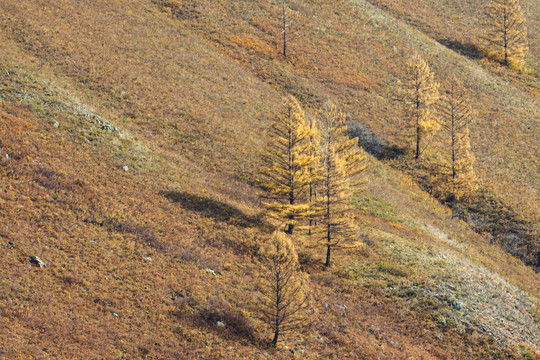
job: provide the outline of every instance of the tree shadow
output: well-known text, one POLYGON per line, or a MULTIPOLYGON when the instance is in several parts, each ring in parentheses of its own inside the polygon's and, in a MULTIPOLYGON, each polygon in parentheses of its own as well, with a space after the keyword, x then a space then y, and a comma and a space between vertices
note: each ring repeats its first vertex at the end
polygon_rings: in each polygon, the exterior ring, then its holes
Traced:
POLYGON ((485 53, 484 53, 480 47, 474 44, 470 43, 463 43, 459 41, 451 39, 438 39, 438 42, 450 49, 460 54, 468 57, 474 59, 481 59, 486 57, 485 53))
POLYGON ((348 126, 349 136, 358 138, 358 145, 362 147, 366 152, 372 155, 379 160, 386 160, 395 159, 407 154, 407 149, 395 145, 391 145, 376 136, 372 131, 362 124, 356 121, 348 120, 348 126))
POLYGON ((256 329, 253 325, 253 321, 248 317, 237 307, 232 305, 221 296, 212 295, 208 296, 206 302, 202 302, 200 297, 190 295, 188 291, 185 289, 180 291, 173 290, 172 296, 177 306, 176 310, 171 311, 170 314, 178 319, 189 322, 203 330, 208 332, 212 332, 225 339, 231 339, 243 341, 256 345, 262 342, 258 337, 256 329))
POLYGON ((159 193, 166 198, 176 203, 179 203, 184 209, 200 213, 204 217, 215 219, 217 221, 229 223, 229 224, 245 228, 250 227, 262 227, 263 223, 259 217, 255 216, 248 216, 239 210, 227 204, 205 197, 184 192, 170 191, 163 191, 159 193))

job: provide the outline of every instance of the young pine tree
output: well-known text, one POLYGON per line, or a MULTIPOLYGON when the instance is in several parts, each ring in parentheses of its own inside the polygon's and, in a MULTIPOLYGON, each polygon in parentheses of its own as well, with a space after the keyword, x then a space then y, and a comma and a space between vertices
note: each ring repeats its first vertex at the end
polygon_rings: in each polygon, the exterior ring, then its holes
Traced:
POLYGON ((415 158, 419 159, 422 153, 429 143, 431 133, 438 129, 438 124, 432 114, 432 109, 438 100, 439 96, 438 89, 439 85, 434 79, 434 75, 430 70, 429 65, 418 55, 414 55, 407 64, 407 72, 402 97, 405 107, 405 113, 407 125, 406 127, 413 130, 415 141, 415 158))
POLYGON ((267 192, 262 204, 266 209, 266 214, 284 224, 286 233, 292 234, 295 226, 309 215, 310 205, 307 200, 307 190, 311 180, 309 168, 314 162, 311 139, 312 130, 306 121, 304 112, 295 97, 289 96, 284 101, 284 112, 276 118, 267 135, 267 143, 262 158, 263 165, 260 172, 259 184, 267 192))
POLYGON ((473 167, 475 160, 470 148, 469 126, 473 119, 475 113, 467 96, 464 88, 456 76, 451 78, 447 87, 447 91, 442 98, 440 109, 441 109, 441 116, 440 120, 443 130, 446 135, 448 146, 449 171, 447 177, 442 180, 445 191, 457 198, 463 198, 467 197, 474 191, 477 182, 473 167))
POLYGON ((519 0, 492 0, 485 11, 488 18, 487 30, 484 38, 490 55, 501 61, 504 65, 508 66, 513 65, 518 67, 522 67, 524 63, 524 57, 528 49, 527 42, 527 31, 524 17, 519 4, 519 0))
POLYGON ((281 232, 274 232, 268 245, 261 250, 263 257, 263 264, 266 271, 261 283, 262 295, 262 312, 264 321, 272 328, 274 335, 271 345, 276 346, 283 334, 303 326, 309 319, 310 311, 308 297, 305 291, 306 276, 299 272, 298 258, 290 237, 281 232))
POLYGON ((333 103, 326 103, 319 117, 319 130, 320 134, 319 145, 322 172, 318 187, 320 195, 317 200, 317 207, 319 219, 318 226, 320 235, 320 239, 326 248, 326 256, 325 267, 330 267, 332 249, 338 247, 344 247, 343 242, 352 239, 356 231, 355 225, 352 218, 351 191, 351 184, 358 184, 353 177, 365 169, 365 155, 362 149, 357 146, 358 138, 350 139, 347 134, 347 127, 344 114, 338 111, 333 103))

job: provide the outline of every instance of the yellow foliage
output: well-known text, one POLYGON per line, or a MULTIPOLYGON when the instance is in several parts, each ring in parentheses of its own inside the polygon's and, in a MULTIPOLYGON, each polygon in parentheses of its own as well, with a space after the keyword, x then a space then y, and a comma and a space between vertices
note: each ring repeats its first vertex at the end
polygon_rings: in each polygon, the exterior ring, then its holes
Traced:
POLYGON ((365 161, 366 157, 362 149, 357 146, 358 138, 349 138, 344 114, 338 111, 334 104, 326 103, 319 115, 319 138, 318 143, 320 154, 321 168, 319 180, 317 184, 318 195, 316 205, 316 212, 318 220, 316 231, 320 234, 319 239, 325 245, 327 250, 325 266, 330 267, 331 250, 345 240, 351 240, 356 231, 355 223, 352 218, 351 189, 353 176, 357 175, 365 169, 365 161))
POLYGON ((490 55, 508 66, 514 66, 520 68, 524 67, 524 59, 525 55, 528 50, 527 39, 527 30, 524 17, 519 4, 519 0, 492 0, 488 6, 485 13, 490 21, 486 24, 488 28, 484 37, 490 55))
POLYGON ((406 128, 413 129, 416 146, 415 158, 419 159, 422 153, 429 143, 431 133, 438 130, 439 126, 432 113, 432 109, 438 100, 439 96, 438 89, 439 85, 434 79, 434 75, 431 71, 427 63, 418 55, 414 55, 409 61, 407 65, 406 81, 404 85, 402 97, 405 106, 406 128))
POLYGON ((443 172, 442 177, 439 181, 439 192, 445 193, 459 199, 463 199, 470 196, 477 186, 477 179, 475 175, 473 166, 475 162, 475 158, 470 146, 470 140, 469 125, 473 120, 475 113, 474 109, 470 106, 470 101, 460 81, 454 76, 448 84, 448 89, 442 98, 440 109, 441 115, 440 122, 444 131, 447 136, 445 142, 449 150, 445 160, 444 166, 448 171, 443 172))
POLYGON ((275 232, 268 243, 261 250, 265 271, 261 284, 263 299, 262 297, 263 318, 268 325, 272 327, 274 335, 272 343, 276 347, 281 335, 304 325, 308 319, 309 299, 305 291, 305 284, 307 280, 307 276, 299 271, 298 257, 290 237, 281 232, 275 232))
POLYGON ((266 209, 266 215, 285 224, 285 232, 292 234, 296 224, 307 216, 310 206, 307 197, 308 188, 311 181, 311 176, 309 169, 315 160, 312 149, 312 130, 306 121, 304 112, 295 97, 289 96, 284 101, 284 113, 277 117, 268 132, 267 137, 267 143, 262 156, 263 165, 260 171, 259 185, 267 192, 264 196, 263 205, 266 209))

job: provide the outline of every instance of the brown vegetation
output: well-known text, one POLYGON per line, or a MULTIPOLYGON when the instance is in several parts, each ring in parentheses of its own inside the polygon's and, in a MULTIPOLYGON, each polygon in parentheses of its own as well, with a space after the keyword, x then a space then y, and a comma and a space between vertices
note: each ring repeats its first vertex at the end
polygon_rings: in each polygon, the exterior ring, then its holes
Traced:
MULTIPOLYGON (((460 52, 476 49, 481 33, 476 14, 480 1, 372 1, 387 6, 386 12, 363 1, 290 1, 288 14, 295 27, 286 60, 281 55, 280 4, 260 1, 145 1, 46 1, 4 0, 0 9, 0 178, 0 359, 58 358, 153 358, 220 359, 275 358, 350 358, 501 359, 538 358, 538 274, 490 242, 489 229, 497 227, 506 233, 512 221, 533 239, 538 217, 538 76, 538 23, 535 0, 522 2, 528 17, 531 73, 518 74, 478 57, 468 59, 431 39, 445 40, 460 52), (300 333, 277 350, 266 347, 264 340, 273 337, 259 317, 254 279, 261 272, 259 249, 269 227, 256 216, 261 211, 255 182, 265 131, 276 116, 282 95, 293 92, 309 115, 328 97, 341 104, 349 123, 361 122, 388 149, 399 142, 396 118, 401 115, 396 97, 397 79, 405 76, 401 65, 411 48, 421 52, 441 79, 456 71, 478 106, 479 120, 471 126, 471 148, 477 159, 479 180, 489 191, 481 204, 496 203, 498 211, 513 218, 493 217, 493 206, 477 211, 478 234, 416 184, 424 178, 421 168, 408 176, 396 169, 413 167, 400 157, 381 161, 370 157, 363 191, 354 195, 354 221, 359 224, 362 246, 341 251, 329 271, 321 271, 324 260, 319 252, 298 244, 300 268, 308 274, 316 312, 309 333, 300 333), (37 255, 47 263, 47 268, 32 267, 28 257, 37 255), (409 19, 414 11, 414 28, 399 19, 409 19)), ((424 155, 428 167, 441 149, 436 141, 424 155)))

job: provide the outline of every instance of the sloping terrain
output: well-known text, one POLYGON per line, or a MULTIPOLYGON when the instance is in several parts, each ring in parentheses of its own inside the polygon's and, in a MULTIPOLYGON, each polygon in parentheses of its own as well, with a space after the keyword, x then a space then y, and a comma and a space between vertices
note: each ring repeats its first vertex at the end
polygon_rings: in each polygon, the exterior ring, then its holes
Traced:
MULTIPOLYGON (((478 234, 420 188, 411 177, 398 171, 395 161, 370 157, 364 185, 355 194, 363 247, 337 252, 332 270, 321 270, 322 250, 298 247, 303 270, 309 274, 316 313, 310 326, 287 339, 287 351, 268 349, 269 331, 259 319, 257 279, 262 275, 257 251, 270 227, 259 216, 260 207, 254 182, 264 131, 277 111, 283 94, 294 93, 311 114, 328 97, 339 103, 351 119, 372 131, 376 143, 403 146, 397 88, 408 55, 414 50, 423 53, 442 80, 456 71, 474 96, 480 115, 473 129, 473 144, 483 185, 523 215, 533 227, 538 224, 539 86, 537 63, 538 13, 530 1, 531 74, 511 74, 485 59, 477 59, 442 41, 442 37, 466 45, 451 25, 438 26, 438 19, 446 13, 460 19, 474 15, 469 8, 462 16, 447 2, 417 1, 427 12, 413 21, 400 2, 371 2, 357 0, 291 2, 290 55, 286 60, 280 54, 279 3, 256 1, 196 1, 183 4, 173 1, 3 1, 0 8, 0 272, 0 358, 42 359, 71 358, 99 359, 146 358, 151 359, 356 358, 369 359, 538 358, 540 349, 540 275, 478 234), (41 269, 30 266, 29 257, 37 255, 49 266, 41 269)), ((470 43, 477 44, 479 27, 471 26, 470 43)), ((437 159, 435 143, 427 158, 437 159)))

